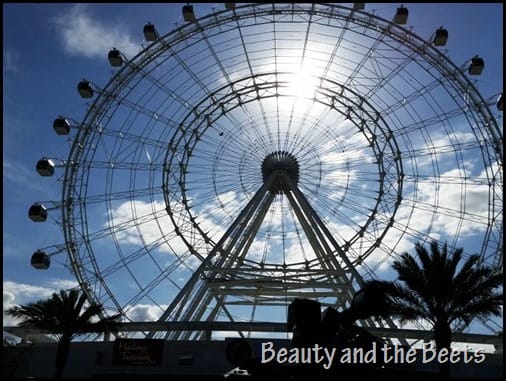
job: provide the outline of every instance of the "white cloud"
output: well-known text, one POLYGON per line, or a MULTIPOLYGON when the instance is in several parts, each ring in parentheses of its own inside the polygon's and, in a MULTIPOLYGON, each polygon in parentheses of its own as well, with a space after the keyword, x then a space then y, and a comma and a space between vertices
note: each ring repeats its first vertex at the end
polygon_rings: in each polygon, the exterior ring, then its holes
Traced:
POLYGON ((434 165, 432 161, 436 160, 441 167, 448 164, 455 165, 454 159, 446 160, 447 159, 454 158, 456 153, 461 153, 462 148, 457 145, 458 144, 462 145, 471 144, 477 139, 472 132, 454 132, 451 134, 447 134, 442 131, 438 132, 432 132, 430 136, 430 143, 425 139, 418 141, 412 138, 414 149, 418 152, 416 160, 419 167, 429 166, 430 168, 434 165))
POLYGON ((4 180, 6 179, 11 181, 15 184, 32 189, 39 191, 45 189, 41 186, 35 185, 33 179, 38 176, 35 170, 35 164, 32 170, 19 162, 14 162, 4 157, 3 164, 3 174, 4 180))
POLYGON ((133 321, 156 321, 162 314, 167 307, 168 306, 161 306, 159 307, 154 305, 144 304, 138 304, 134 306, 130 306, 130 305, 125 308, 127 317, 133 321))
POLYGON ((217 199, 212 203, 206 204, 201 211, 200 215, 204 217, 205 223, 209 223, 212 225, 216 225, 211 221, 218 221, 229 220, 229 223, 231 223, 235 217, 236 212, 246 205, 241 203, 239 195, 233 191, 230 191, 219 194, 217 199))
POLYGON ((14 51, 10 50, 4 50, 3 53, 3 70, 4 76, 9 73, 19 73, 20 69, 19 65, 20 57, 18 53, 14 51))
POLYGON ((58 291, 61 289, 66 289, 75 287, 79 284, 76 281, 60 279, 62 280, 52 280, 47 282, 41 286, 23 283, 19 283, 10 281, 3 281, 3 325, 6 326, 16 325, 18 321, 5 313, 6 310, 16 305, 26 304, 50 297, 53 293, 58 291))
POLYGON ((3 281, 3 326, 9 326, 16 325, 19 321, 4 312, 15 305, 24 304, 36 301, 40 299, 46 298, 51 296, 55 289, 27 284, 8 281, 3 281))
POLYGON ((58 289, 50 287, 39 286, 23 283, 18 283, 10 281, 3 281, 4 294, 6 292, 11 293, 15 300, 16 304, 22 303, 26 303, 32 301, 42 298, 52 296, 50 295, 58 289))
POLYGON ((47 282, 47 284, 50 288, 54 288, 56 290, 65 289, 69 289, 74 288, 79 286, 78 282, 74 280, 66 280, 63 279, 59 280, 55 280, 47 282))
MULTIPOLYGON (((471 179, 464 180, 464 174, 458 169, 453 169, 442 174, 440 178, 441 182, 438 192, 435 191, 435 184, 423 183, 419 185, 419 194, 418 199, 428 205, 439 205, 442 210, 436 215, 435 219, 434 230, 450 234, 454 234, 460 226, 460 234, 470 234, 482 231, 485 229, 488 222, 489 198, 489 189, 488 185, 471 179)), ((486 173, 482 172, 477 178, 486 178, 486 173)), ((420 211, 423 213, 432 215, 435 211, 420 211)), ((418 219, 411 218, 412 221, 428 221, 428 219, 418 219)))
MULTIPOLYGON (((49 298, 53 293, 57 292, 61 289, 71 288, 77 286, 77 281, 63 280, 53 280, 46 282, 43 286, 39 286, 23 283, 19 283, 8 281, 3 281, 3 326, 15 326, 19 321, 8 315, 5 311, 14 306, 34 302, 45 298, 49 298)), ((167 307, 167 305, 163 305, 159 306, 146 304, 139 304, 134 306, 128 306, 125 308, 127 312, 127 316, 134 321, 156 321, 167 307)))
POLYGON ((8 309, 15 305, 14 304, 15 297, 13 293, 9 291, 5 290, 3 292, 3 303, 4 309, 8 309))
MULTIPOLYGON (((138 246, 142 246, 158 241, 163 237, 170 245, 162 245, 156 250, 163 253, 175 254, 180 258, 188 253, 188 248, 179 236, 175 233, 172 221, 165 210, 165 203, 162 201, 157 201, 150 203, 138 200, 136 201, 128 201, 120 204, 109 212, 109 216, 111 227, 114 227, 114 233, 119 241, 123 243, 138 246), (119 226, 126 227, 119 230, 119 226)), ((196 268, 201 262, 193 255, 185 260, 184 265, 191 268, 196 268)), ((206 220, 204 226, 213 225, 210 221, 206 220)), ((172 262, 173 258, 168 260, 172 262)))
MULTIPOLYGON (((417 240, 427 238, 444 241, 451 237, 458 237, 459 242, 468 237, 481 233, 486 229, 489 222, 489 194, 490 190, 487 183, 482 180, 488 178, 485 169, 475 177, 465 177, 463 172, 458 169, 453 169, 441 174, 439 187, 437 191, 435 182, 419 183, 416 192, 406 194, 395 216, 395 222, 383 239, 380 247, 374 251, 366 261, 370 267, 374 267, 386 257, 390 257, 377 269, 381 271, 387 270, 397 254, 412 251, 417 240)), ((496 172, 492 168, 489 172, 496 172)), ((496 209, 495 214, 499 213, 496 209)))
MULTIPOLYGON (((136 245, 140 245, 144 242, 149 243, 157 240, 163 235, 170 233, 172 225, 171 220, 164 210, 165 206, 163 202, 148 203, 143 201, 126 201, 110 211, 111 226, 118 228, 120 225, 127 228, 115 231, 116 236, 120 239, 120 241, 136 245), (162 211, 155 215, 155 211, 162 211)), ((171 252, 169 248, 162 246, 159 250, 171 252)), ((183 253, 185 247, 180 245, 180 248, 183 253)))
POLYGON ((54 18, 53 21, 62 40, 64 45, 64 49, 71 55, 80 55, 88 57, 96 57, 105 58, 108 52, 112 47, 116 48, 129 57, 132 57, 140 51, 140 43, 134 42, 132 38, 127 32, 125 28, 114 23, 114 26, 103 24, 94 19, 89 13, 86 6, 81 4, 76 4, 66 12, 54 18))

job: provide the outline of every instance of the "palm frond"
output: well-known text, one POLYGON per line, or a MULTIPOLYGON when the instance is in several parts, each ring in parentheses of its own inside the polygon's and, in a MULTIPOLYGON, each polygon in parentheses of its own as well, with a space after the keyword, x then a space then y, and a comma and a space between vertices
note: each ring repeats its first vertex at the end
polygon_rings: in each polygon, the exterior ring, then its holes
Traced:
POLYGON ((408 253, 404 253, 391 265, 398 275, 397 282, 383 282, 382 286, 388 291, 390 307, 390 316, 398 318, 402 322, 418 320, 423 319, 441 327, 449 327, 454 321, 462 321, 468 324, 475 318, 483 319, 489 315, 500 316, 503 303, 503 292, 498 290, 502 288, 503 282, 503 273, 479 264, 479 257, 475 255, 470 256, 461 264, 462 260, 463 248, 456 248, 451 254, 446 243, 440 247, 437 241, 432 241, 430 245, 430 252, 419 243, 415 244, 416 257, 408 253))
MULTIPOLYGON (((76 289, 69 290, 61 290, 57 293, 53 293, 50 298, 27 304, 10 308, 7 312, 10 315, 21 320, 18 326, 28 327, 56 333, 70 338, 90 328, 95 323, 92 323, 93 318, 102 316, 102 306, 95 304, 86 305, 87 298, 86 294, 76 289)), ((118 314, 103 320, 111 327, 108 329, 113 329, 113 323, 120 315, 118 314)))

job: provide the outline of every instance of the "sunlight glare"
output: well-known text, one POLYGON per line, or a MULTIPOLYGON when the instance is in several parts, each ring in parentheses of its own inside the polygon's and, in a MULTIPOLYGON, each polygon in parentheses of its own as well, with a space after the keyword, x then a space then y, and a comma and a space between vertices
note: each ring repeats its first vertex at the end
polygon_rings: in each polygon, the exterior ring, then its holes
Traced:
POLYGON ((290 75, 288 79, 288 94, 293 97, 297 99, 312 99, 319 84, 319 79, 314 76, 314 70, 310 67, 303 67, 298 71, 290 75))

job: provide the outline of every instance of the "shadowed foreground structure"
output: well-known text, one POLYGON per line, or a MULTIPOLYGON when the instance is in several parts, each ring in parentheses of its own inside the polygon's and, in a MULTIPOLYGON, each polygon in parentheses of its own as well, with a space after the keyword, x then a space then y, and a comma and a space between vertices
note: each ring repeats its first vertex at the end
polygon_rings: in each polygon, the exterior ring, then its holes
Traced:
MULTIPOLYGON (((226 359, 226 350, 231 340, 206 342, 164 342, 163 353, 160 365, 113 365, 114 342, 71 342, 67 366, 64 373, 64 379, 78 378, 83 379, 140 379, 191 380, 217 380, 224 379, 224 375, 232 371, 236 367, 226 359)), ((23 344, 3 351, 8 360, 4 362, 4 373, 10 358, 14 358, 18 351, 25 351, 25 358, 19 362, 18 373, 10 376, 18 379, 33 377, 37 379, 52 379, 54 372, 54 357, 56 353, 56 344, 23 344)), ((434 364, 418 364, 401 365, 382 369, 362 369, 355 367, 348 369, 342 369, 336 373, 332 371, 321 371, 311 372, 313 379, 323 378, 327 377, 334 380, 351 372, 354 377, 361 373, 365 377, 387 375, 389 379, 405 380, 409 378, 438 377, 439 368, 434 364)), ((483 364, 460 364, 452 368, 452 378, 489 379, 502 378, 502 354, 489 355, 483 364)), ((289 379, 294 375, 301 375, 301 370, 287 364, 276 366, 270 363, 254 377, 236 376, 227 379, 260 379, 265 380, 266 374, 274 375, 279 379, 289 379)), ((254 355, 260 355, 261 344, 272 340, 279 347, 291 345, 289 340, 250 339, 249 342, 254 355)), ((302 379, 308 379, 307 370, 303 375, 302 379)))

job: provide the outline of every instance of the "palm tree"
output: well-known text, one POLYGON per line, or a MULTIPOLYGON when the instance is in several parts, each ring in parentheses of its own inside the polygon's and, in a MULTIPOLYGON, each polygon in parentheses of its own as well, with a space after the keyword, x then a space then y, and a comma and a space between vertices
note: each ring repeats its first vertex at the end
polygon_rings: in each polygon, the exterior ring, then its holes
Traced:
MULTIPOLYGON (((503 293, 499 291, 503 283, 503 272, 481 264, 479 255, 471 255, 461 264, 463 248, 456 249, 450 256, 445 243, 440 251, 436 240, 430 244, 430 253, 419 243, 415 244, 415 248, 420 264, 410 253, 404 253, 393 264, 393 268, 398 274, 398 280, 394 282, 380 281, 371 281, 376 285, 385 289, 390 308, 388 314, 399 319, 401 323, 422 320, 429 322, 433 326, 435 343, 438 351, 443 348, 450 349, 452 330, 452 324, 459 323, 468 326, 474 318, 484 319, 491 315, 500 316, 503 303, 503 293)), ((443 375, 449 376, 449 363, 444 363, 441 371, 443 375)))
POLYGON ((66 291, 61 289, 59 293, 53 293, 50 298, 31 303, 10 308, 7 313, 16 318, 20 318, 21 322, 18 326, 33 328, 51 332, 57 336, 58 340, 55 368, 55 377, 57 380, 61 379, 68 355, 71 340, 77 335, 95 327, 99 327, 103 329, 114 329, 114 324, 120 315, 118 314, 102 319, 97 322, 92 321, 102 314, 102 306, 93 303, 85 306, 87 298, 86 293, 81 293, 76 289, 71 289, 66 291))

